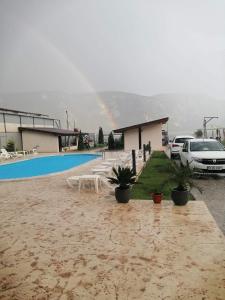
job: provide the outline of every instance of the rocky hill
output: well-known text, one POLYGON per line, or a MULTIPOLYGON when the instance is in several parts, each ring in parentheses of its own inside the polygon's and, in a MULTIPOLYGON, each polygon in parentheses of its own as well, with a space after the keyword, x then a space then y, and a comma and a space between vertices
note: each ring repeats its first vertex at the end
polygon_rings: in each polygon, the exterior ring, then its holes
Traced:
POLYGON ((167 94, 151 96, 145 96, 122 92, 107 91, 96 94, 70 94, 59 92, 40 92, 28 93, 6 94, 0 94, 0 107, 43 113, 51 115, 53 117, 61 119, 64 126, 66 117, 65 110, 67 109, 69 113, 70 125, 72 129, 74 125, 84 130, 95 132, 101 125, 106 132, 114 128, 168 116, 170 119, 168 126, 170 134, 193 133, 194 130, 202 127, 203 116, 219 116, 219 119, 211 124, 216 126, 225 127, 225 99, 216 99, 200 95, 167 94))

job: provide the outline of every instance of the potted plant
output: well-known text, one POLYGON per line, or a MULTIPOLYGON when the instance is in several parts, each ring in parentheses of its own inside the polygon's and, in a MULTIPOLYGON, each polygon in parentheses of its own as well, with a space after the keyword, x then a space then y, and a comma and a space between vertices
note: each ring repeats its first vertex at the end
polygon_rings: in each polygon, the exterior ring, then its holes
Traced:
POLYGON ((135 184, 136 176, 133 170, 134 169, 132 169, 128 167, 123 167, 119 166, 118 169, 113 168, 113 172, 115 176, 116 177, 108 177, 110 183, 118 185, 115 189, 115 194, 116 200, 120 203, 127 203, 130 199, 130 194, 131 194, 130 190, 130 186, 133 184, 135 184))
POLYGON ((163 192, 162 194, 161 188, 157 187, 159 188, 155 188, 152 194, 152 198, 154 203, 158 204, 161 203, 163 196, 163 192))
POLYGON ((171 193, 171 197, 175 205, 180 205, 178 206, 186 205, 189 199, 190 191, 191 186, 192 187, 196 187, 201 193, 201 189, 193 182, 193 172, 190 168, 189 165, 185 166, 178 166, 175 162, 171 162, 172 174, 170 177, 167 181, 168 182, 175 183, 176 187, 172 189, 171 193))

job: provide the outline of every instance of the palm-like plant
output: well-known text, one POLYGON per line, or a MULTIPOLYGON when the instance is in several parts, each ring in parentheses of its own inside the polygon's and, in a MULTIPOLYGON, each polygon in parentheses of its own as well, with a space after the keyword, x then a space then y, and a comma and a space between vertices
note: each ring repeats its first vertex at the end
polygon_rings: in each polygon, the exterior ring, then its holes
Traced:
POLYGON ((131 184, 135 184, 136 176, 133 170, 134 169, 132 169, 128 167, 123 167, 119 166, 118 169, 114 168, 113 167, 113 172, 115 176, 116 177, 106 177, 108 178, 110 183, 112 184, 116 184, 118 185, 120 189, 128 189, 131 184))
POLYGON ((171 165, 170 166, 171 170, 171 174, 172 174, 164 184, 171 182, 173 182, 177 184, 176 190, 180 191, 184 191, 187 190, 192 187, 196 187, 201 193, 201 189, 195 184, 193 180, 193 176, 194 174, 192 170, 189 166, 189 164, 186 166, 178 166, 175 162, 171 161, 171 165))

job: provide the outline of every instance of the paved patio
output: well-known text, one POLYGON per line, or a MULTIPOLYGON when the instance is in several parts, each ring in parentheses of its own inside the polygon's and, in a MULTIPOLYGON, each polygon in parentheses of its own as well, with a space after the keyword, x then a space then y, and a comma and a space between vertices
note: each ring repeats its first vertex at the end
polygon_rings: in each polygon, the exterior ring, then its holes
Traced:
MULTIPOLYGON (((112 196, 108 196, 108 191, 100 195, 88 192, 80 194, 66 185, 65 178, 72 174, 67 174, 22 182, 0 183, 0 299, 13 299, 20 300, 33 299, 37 300, 52 299, 68 300, 75 299, 108 299, 126 300, 135 299, 168 299, 223 300, 225 295, 225 240, 205 205, 202 201, 191 202, 185 207, 176 207, 169 201, 164 201, 162 205, 155 205, 150 201, 132 201, 128 204, 117 204, 112 196)), ((73 174, 84 172, 86 167, 77 168, 73 174)))

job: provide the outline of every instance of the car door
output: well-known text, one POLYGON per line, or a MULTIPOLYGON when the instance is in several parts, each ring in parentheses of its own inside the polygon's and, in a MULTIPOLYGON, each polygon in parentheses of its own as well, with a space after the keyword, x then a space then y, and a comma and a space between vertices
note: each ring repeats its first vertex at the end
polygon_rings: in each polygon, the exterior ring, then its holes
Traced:
POLYGON ((181 163, 185 166, 187 164, 188 156, 188 141, 186 141, 183 145, 182 149, 180 153, 180 155, 181 163))

